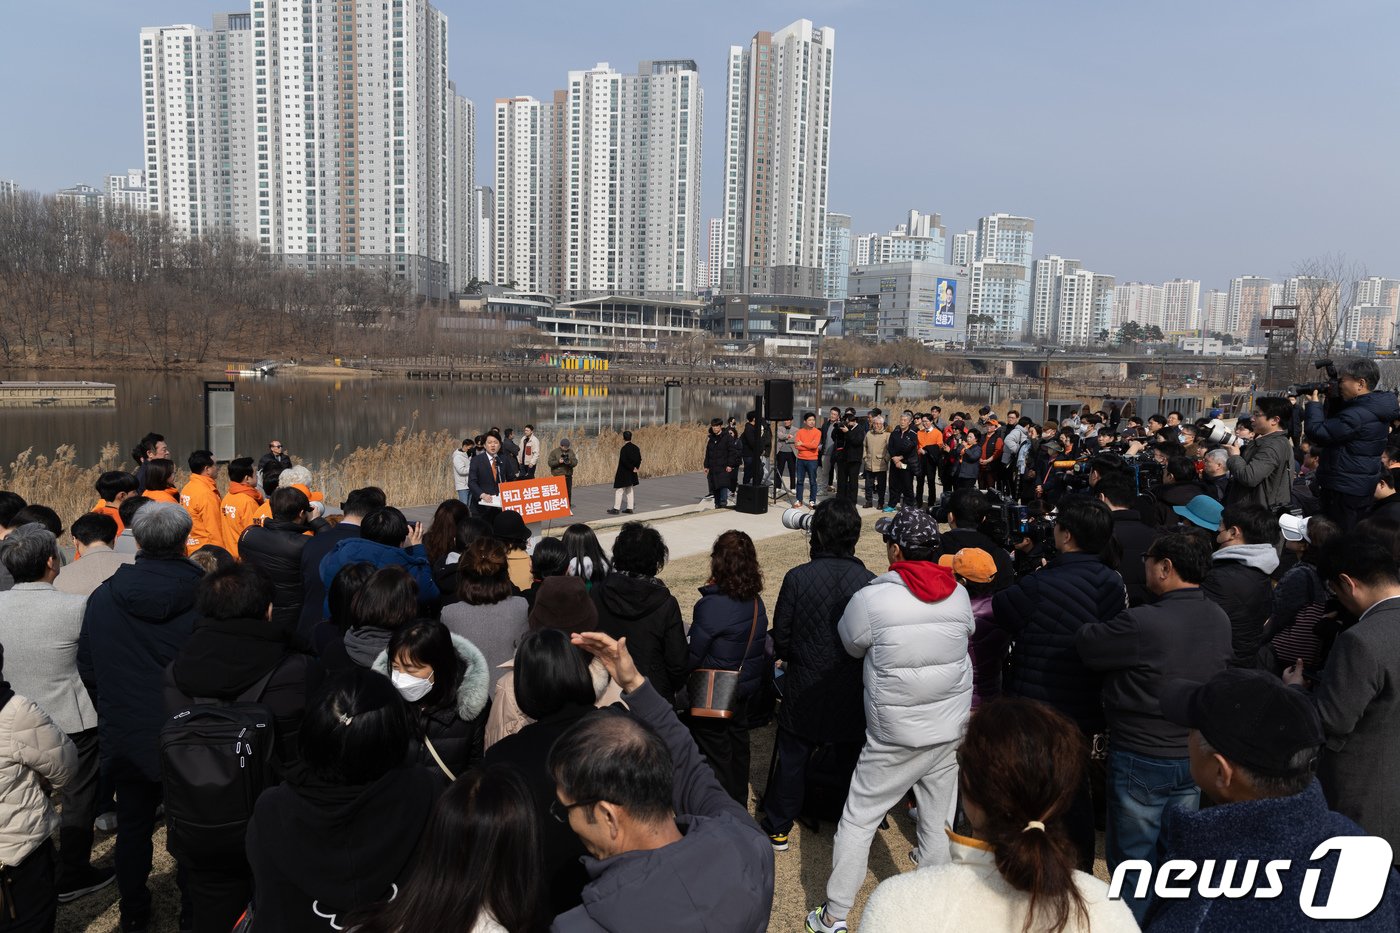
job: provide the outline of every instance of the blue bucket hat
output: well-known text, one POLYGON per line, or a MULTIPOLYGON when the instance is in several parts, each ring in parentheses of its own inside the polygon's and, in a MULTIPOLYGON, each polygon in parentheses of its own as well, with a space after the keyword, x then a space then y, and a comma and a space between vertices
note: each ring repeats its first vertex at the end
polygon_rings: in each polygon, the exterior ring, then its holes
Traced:
POLYGON ((1211 531, 1218 531, 1223 511, 1222 503, 1207 495, 1198 495, 1192 499, 1184 506, 1173 506, 1173 511, 1194 524, 1211 531))

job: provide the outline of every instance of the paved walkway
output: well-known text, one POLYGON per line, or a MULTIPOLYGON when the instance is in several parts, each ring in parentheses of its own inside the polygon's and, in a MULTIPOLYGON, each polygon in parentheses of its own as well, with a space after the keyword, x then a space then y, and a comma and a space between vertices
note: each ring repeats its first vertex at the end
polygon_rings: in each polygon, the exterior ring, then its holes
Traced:
MULTIPOLYGON (((756 540, 786 533, 780 521, 784 509, 790 504, 788 499, 780 499, 764 514, 745 514, 733 509, 716 510, 707 496, 706 476, 702 471, 675 476, 644 479, 635 491, 635 514, 612 516, 605 511, 612 507, 614 490, 610 484, 575 487, 573 501, 574 515, 572 519, 532 525, 530 530, 537 534, 559 534, 570 522, 584 522, 595 530, 605 551, 610 551, 618 528, 627 521, 663 522, 670 527, 662 528, 672 559, 708 552, 715 538, 726 529, 743 530, 756 540)), ((434 505, 405 508, 403 512, 409 520, 430 523, 436 509, 434 505)))

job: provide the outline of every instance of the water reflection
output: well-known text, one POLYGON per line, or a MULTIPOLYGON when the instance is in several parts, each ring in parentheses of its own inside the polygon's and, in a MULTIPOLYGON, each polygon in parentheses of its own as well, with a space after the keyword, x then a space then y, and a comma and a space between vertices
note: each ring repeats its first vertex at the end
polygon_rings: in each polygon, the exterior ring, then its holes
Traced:
MULTIPOLYGON (((270 438, 282 439, 292 454, 313 462, 363 446, 390 439, 400 427, 449 431, 457 436, 482 431, 492 425, 521 427, 530 422, 547 438, 660 423, 665 419, 662 387, 541 386, 536 387, 379 379, 348 374, 341 377, 228 377, 236 383, 236 434, 239 453, 260 456, 270 438)), ((125 456, 137 440, 151 429, 165 434, 179 459, 205 444, 203 382, 223 379, 221 375, 131 373, 114 371, 61 373, 0 369, 0 380, 73 379, 115 383, 118 392, 116 406, 0 408, 0 455, 7 464, 21 451, 32 446, 37 454, 51 455, 59 444, 75 445, 80 465, 97 461, 104 443, 117 442, 125 456)), ((755 377, 753 388, 683 388, 680 418, 690 423, 733 414, 741 419, 763 387, 761 378, 755 377)), ((812 398, 799 392, 798 407, 809 406, 812 398)), ((847 401, 828 392, 827 403, 847 401)))

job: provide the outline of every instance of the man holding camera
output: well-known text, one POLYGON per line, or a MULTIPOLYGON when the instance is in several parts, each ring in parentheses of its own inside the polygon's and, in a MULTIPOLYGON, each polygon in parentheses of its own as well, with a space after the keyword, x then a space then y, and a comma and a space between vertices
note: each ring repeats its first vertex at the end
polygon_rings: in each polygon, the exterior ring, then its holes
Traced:
POLYGON ((1352 529, 1365 515, 1372 503, 1381 454, 1385 448, 1390 422, 1400 416, 1394 391, 1375 391, 1380 376, 1376 364, 1368 359, 1351 359, 1343 364, 1336 378, 1337 390, 1344 404, 1333 417, 1327 417, 1320 393, 1316 388, 1309 394, 1305 415, 1305 435, 1320 455, 1319 477, 1323 512, 1347 530, 1352 529))
POLYGON ((1285 399, 1274 397, 1259 398, 1252 414, 1253 440, 1246 447, 1238 440, 1224 448, 1231 454, 1225 464, 1230 478, 1224 502, 1228 505, 1243 501, 1253 502, 1272 509, 1288 505, 1291 498, 1292 448, 1287 432, 1290 407, 1285 399))

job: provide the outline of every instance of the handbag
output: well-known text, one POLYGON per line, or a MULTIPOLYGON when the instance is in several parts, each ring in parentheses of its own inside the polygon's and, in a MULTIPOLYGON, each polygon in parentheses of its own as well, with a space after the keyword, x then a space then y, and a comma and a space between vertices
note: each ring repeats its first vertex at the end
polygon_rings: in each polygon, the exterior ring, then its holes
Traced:
POLYGON ((739 683, 743 664, 756 633, 759 603, 755 597, 751 627, 738 668, 734 670, 707 668, 698 668, 687 677, 687 694, 690 706, 690 715, 694 717, 716 719, 732 719, 735 715, 738 699, 739 683))

